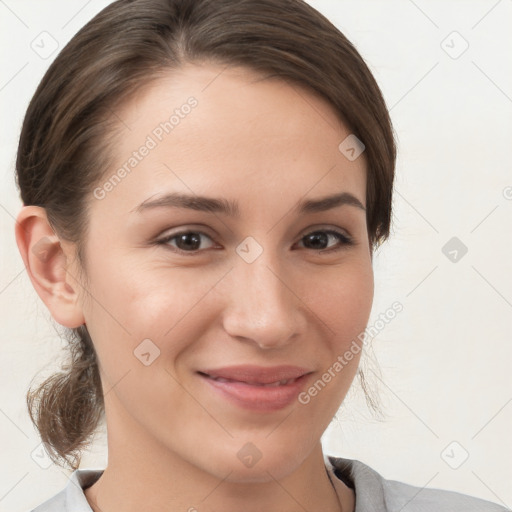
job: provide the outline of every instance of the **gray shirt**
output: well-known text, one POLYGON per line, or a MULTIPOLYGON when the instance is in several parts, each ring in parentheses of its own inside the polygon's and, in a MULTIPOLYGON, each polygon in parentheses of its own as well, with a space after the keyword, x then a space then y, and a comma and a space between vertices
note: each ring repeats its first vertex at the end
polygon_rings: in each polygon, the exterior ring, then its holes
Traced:
MULTIPOLYGON (((355 494, 355 512, 511 512, 509 509, 482 499, 451 491, 429 488, 418 487, 401 482, 385 479, 379 473, 360 461, 329 456, 324 457, 327 472, 339 497, 342 481, 353 489, 355 494)), ((84 493, 84 489, 96 482, 102 474, 104 470, 78 469, 73 472, 67 485, 63 490, 30 512, 92 512, 84 493)))

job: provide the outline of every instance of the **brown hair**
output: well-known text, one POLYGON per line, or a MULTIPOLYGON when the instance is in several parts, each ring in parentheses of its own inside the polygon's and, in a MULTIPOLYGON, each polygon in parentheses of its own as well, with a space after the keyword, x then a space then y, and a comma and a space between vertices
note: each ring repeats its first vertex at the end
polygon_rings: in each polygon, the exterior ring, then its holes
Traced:
MULTIPOLYGON (((364 144, 368 173, 366 197, 368 234, 372 252, 389 236, 396 150, 392 126, 382 94, 372 74, 355 48, 338 29, 321 14, 302 0, 118 0, 109 5, 84 26, 63 49, 44 75, 28 107, 21 131, 16 164, 17 180, 23 204, 45 207, 51 227, 61 238, 76 243, 78 261, 85 270, 84 241, 87 235, 87 197, 109 167, 114 129, 120 123, 114 111, 153 80, 186 63, 207 61, 224 65, 245 66, 269 78, 278 78, 309 89, 327 100, 343 122, 364 144)), ((95 351, 86 326, 71 330, 70 345, 71 362, 61 372, 50 377, 36 389, 26 394, 30 418, 38 430, 53 462, 78 469, 81 451, 94 433, 104 412, 103 394, 95 351)), ((369 405, 377 412, 378 407, 367 391, 364 375, 360 372, 360 379, 369 405)))

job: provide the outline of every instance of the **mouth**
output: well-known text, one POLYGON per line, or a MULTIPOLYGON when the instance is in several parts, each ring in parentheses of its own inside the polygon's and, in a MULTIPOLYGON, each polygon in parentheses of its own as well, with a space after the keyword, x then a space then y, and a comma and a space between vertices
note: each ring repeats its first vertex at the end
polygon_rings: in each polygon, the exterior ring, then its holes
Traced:
POLYGON ((197 373, 209 387, 212 390, 235 406, 261 412, 269 412, 282 409, 292 404, 304 386, 306 381, 313 372, 305 368, 293 366, 259 367, 248 365, 198 371, 197 373))
POLYGON ((234 379, 230 379, 219 377, 213 377, 207 374, 201 374, 214 380, 214 381, 224 383, 228 382, 245 384, 252 386, 271 387, 284 386, 290 384, 298 379, 287 379, 273 382, 269 383, 263 383, 251 381, 238 381, 234 379))

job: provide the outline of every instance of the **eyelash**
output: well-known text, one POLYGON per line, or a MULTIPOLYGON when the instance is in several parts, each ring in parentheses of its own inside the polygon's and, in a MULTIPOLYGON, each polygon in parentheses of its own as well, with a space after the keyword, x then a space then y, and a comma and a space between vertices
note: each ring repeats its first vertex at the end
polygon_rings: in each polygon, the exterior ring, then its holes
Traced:
MULTIPOLYGON (((307 233, 300 239, 301 241, 309 235, 319 233, 324 233, 335 236, 341 244, 341 245, 327 249, 308 249, 319 254, 322 253, 327 253, 336 252, 349 246, 356 245, 352 238, 338 231, 330 229, 319 229, 307 233)), ((200 250, 186 251, 169 245, 169 242, 182 235, 187 234, 196 234, 203 235, 211 239, 209 235, 200 231, 188 230, 184 230, 155 241, 155 244, 167 247, 174 252, 189 256, 195 256, 207 249, 200 250)))

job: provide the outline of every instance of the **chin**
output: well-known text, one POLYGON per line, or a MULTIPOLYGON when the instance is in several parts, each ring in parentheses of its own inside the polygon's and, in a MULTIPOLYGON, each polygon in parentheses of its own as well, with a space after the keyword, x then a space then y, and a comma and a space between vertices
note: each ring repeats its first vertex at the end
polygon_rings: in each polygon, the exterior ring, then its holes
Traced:
POLYGON ((248 442, 235 452, 235 459, 231 448, 227 453, 219 455, 218 462, 222 461, 222 468, 217 467, 217 472, 223 475, 230 474, 225 480, 235 483, 262 483, 284 478, 295 471, 309 454, 298 448, 299 444, 285 447, 281 444, 277 446, 268 440, 254 443, 248 442))
POLYGON ((282 480, 295 471, 299 465, 293 461, 285 460, 287 461, 268 461, 265 465, 261 462, 251 468, 230 467, 231 472, 225 480, 234 483, 264 483, 276 480, 282 480))

